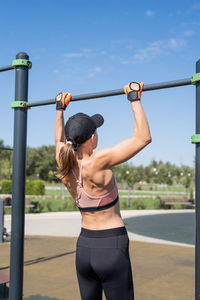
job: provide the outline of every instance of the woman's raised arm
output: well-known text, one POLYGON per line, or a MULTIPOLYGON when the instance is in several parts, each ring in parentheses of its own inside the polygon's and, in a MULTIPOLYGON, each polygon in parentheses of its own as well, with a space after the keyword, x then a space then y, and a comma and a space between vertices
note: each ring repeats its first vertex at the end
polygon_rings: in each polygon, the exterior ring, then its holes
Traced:
POLYGON ((133 101, 129 100, 131 101, 131 105, 135 120, 135 125, 133 135, 130 139, 125 140, 111 148, 106 148, 98 151, 94 153, 94 157, 98 162, 99 165, 103 168, 110 168, 113 166, 127 161, 135 155, 151 142, 151 136, 147 118, 141 103, 139 100, 133 101))
POLYGON ((57 114, 55 128, 55 136, 56 154, 56 160, 59 165, 59 156, 60 150, 66 142, 66 139, 64 129, 64 120, 63 111, 65 110, 69 103, 71 98, 71 95, 68 93, 61 93, 56 96, 56 106, 57 114))

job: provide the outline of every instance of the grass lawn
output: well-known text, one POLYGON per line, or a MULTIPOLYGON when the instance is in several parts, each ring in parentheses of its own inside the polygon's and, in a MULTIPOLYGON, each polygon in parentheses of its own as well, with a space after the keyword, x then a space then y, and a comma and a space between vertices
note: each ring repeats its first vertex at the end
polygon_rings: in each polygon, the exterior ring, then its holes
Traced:
MULTIPOLYGON (((141 195, 146 196, 144 195, 152 196, 156 196, 156 197, 160 195, 160 196, 164 195, 163 196, 167 195, 167 194, 164 190, 154 191, 156 190, 151 191, 146 191, 130 190, 130 194, 133 195, 138 195, 138 197, 141 195), (155 191, 155 193, 153 192, 155 191)), ((51 189, 45 189, 45 195, 52 196, 62 196, 63 191, 64 193, 65 196, 69 196, 69 193, 66 188, 62 191, 61 187, 60 189, 55 189, 57 190, 51 189)), ((180 192, 180 194, 177 194, 178 191, 170 190, 171 191, 165 190, 170 193, 169 194, 171 196, 183 196, 183 191, 185 194, 185 190, 184 188, 178 192, 180 192), (176 193, 173 193, 174 192, 176 193)), ((127 195, 128 198, 129 192, 128 190, 127 190, 125 191, 119 192, 119 195, 127 195)))
MULTIPOLYGON (((184 186, 170 186, 168 189, 167 187, 153 186, 151 191, 135 190, 125 191, 119 192, 119 196, 128 196, 124 198, 120 198, 120 209, 158 209, 163 208, 158 197, 163 195, 164 196, 168 196, 168 190, 170 196, 183 196, 186 190, 184 186), (131 196, 132 195, 137 195, 139 198, 129 198, 129 192, 131 196), (152 196, 152 198, 142 198, 139 196, 152 196)), ((35 196, 35 201, 38 201, 38 205, 36 209, 26 208, 26 213, 30 213, 33 212, 37 213, 42 212, 70 211, 79 211, 74 201, 65 187, 64 191, 62 188, 63 184, 51 184, 47 183, 46 186, 53 188, 51 189, 45 189, 45 195, 52 196, 52 198, 44 199, 40 199, 35 196), (55 196, 59 197, 56 199, 53 197, 55 196), (62 199, 63 193, 64 195, 64 199, 62 199), (59 189, 52 189, 55 187, 59 189)), ((183 208, 183 206, 179 205, 175 205, 170 207, 172 209, 176 209, 183 208)), ((10 213, 12 209, 6 208, 4 213, 10 213)))
MULTIPOLYGON (((45 190, 45 195, 52 196, 62 196, 62 192, 63 193, 61 189, 57 190, 53 190, 52 188, 52 190, 48 189, 49 190, 45 190)), ((69 195, 69 192, 65 189, 64 188, 64 193, 66 196, 69 195)))
POLYGON ((177 185, 165 187, 158 186, 154 185, 156 186, 152 186, 152 190, 155 191, 164 191, 179 192, 185 192, 185 187, 180 185, 177 185))

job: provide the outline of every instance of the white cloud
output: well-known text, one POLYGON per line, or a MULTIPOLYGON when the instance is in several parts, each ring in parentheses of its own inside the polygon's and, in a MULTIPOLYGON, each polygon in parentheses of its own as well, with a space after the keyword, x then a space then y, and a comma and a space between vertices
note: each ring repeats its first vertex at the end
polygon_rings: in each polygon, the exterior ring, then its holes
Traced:
POLYGON ((64 53, 64 58, 73 58, 88 57, 94 56, 96 55, 94 51, 93 53, 93 50, 88 48, 84 48, 84 49, 81 50, 83 51, 78 52, 64 53))
POLYGON ((110 42, 111 48, 115 48, 113 49, 119 48, 119 46, 123 46, 122 47, 127 45, 128 44, 130 45, 134 42, 130 39, 120 39, 118 40, 111 40, 110 42))
POLYGON ((200 26, 200 22, 198 21, 194 21, 192 22, 191 23, 191 24, 196 26, 200 26))
POLYGON ((134 47, 135 46, 129 45, 125 46, 126 49, 132 50, 134 47))
POLYGON ((132 56, 134 60, 145 61, 152 58, 157 57, 161 55, 167 55, 168 53, 164 46, 164 42, 161 40, 162 41, 157 41, 153 42, 147 47, 143 49, 138 50, 138 52, 132 56))
POLYGON ((88 48, 83 48, 83 51, 86 53, 92 53, 93 52, 92 49, 88 48))
POLYGON ((82 57, 83 55, 83 53, 65 53, 64 56, 66 58, 73 58, 82 57))
MULTIPOLYGON (((177 38, 171 37, 173 38, 162 40, 157 40, 150 43, 144 48, 136 48, 136 45, 132 46, 132 42, 130 39, 112 40, 110 46, 123 45, 123 48, 129 50, 129 54, 123 55, 121 51, 116 52, 115 49, 110 50, 110 52, 106 49, 95 51, 89 48, 84 48, 79 51, 75 52, 71 52, 63 54, 64 62, 68 64, 70 59, 72 60, 73 58, 78 60, 78 58, 83 59, 92 57, 103 56, 112 61, 117 61, 118 63, 125 64, 132 62, 132 64, 138 63, 142 63, 154 59, 158 57, 163 57, 175 52, 179 51, 185 47, 187 43, 187 39, 181 38, 177 38)), ((88 68, 87 72, 87 76, 92 77, 96 76, 100 72, 103 70, 98 66, 88 68)), ((187 30, 184 35, 186 37, 192 34, 194 32, 187 30)), ((119 50, 119 47, 116 48, 119 50)))
POLYGON ((169 54, 174 51, 176 51, 186 46, 186 40, 182 39, 178 39, 172 38, 168 40, 161 40, 155 41, 149 44, 146 48, 140 49, 132 56, 132 59, 141 62, 145 61, 161 56, 165 56, 169 54))
POLYGON ((102 55, 106 55, 107 53, 107 51, 103 50, 99 53, 102 55))
POLYGON ((166 48, 168 48, 172 50, 178 50, 186 46, 187 41, 184 39, 179 39, 171 38, 166 44, 166 48))
POLYGON ((87 71, 97 72, 101 72, 102 69, 99 67, 95 67, 90 69, 87 71))
POLYGON ((193 11, 194 10, 200 10, 200 4, 198 3, 195 4, 191 6, 193 7, 191 7, 193 11))
POLYGON ((188 37, 193 35, 194 33, 194 31, 192 30, 186 30, 185 32, 184 30, 184 35, 188 37))
POLYGON ((152 17, 156 14, 151 10, 147 10, 146 12, 145 10, 145 15, 149 17, 152 17))
POLYGON ((97 66, 97 67, 92 68, 88 69, 89 75, 89 77, 94 77, 96 74, 97 73, 101 72, 103 70, 101 68, 97 66))
POLYGON ((180 40, 179 40, 172 38, 170 40, 169 38, 168 45, 166 44, 165 48, 166 47, 168 47, 170 49, 175 50, 179 48, 180 46, 180 40))

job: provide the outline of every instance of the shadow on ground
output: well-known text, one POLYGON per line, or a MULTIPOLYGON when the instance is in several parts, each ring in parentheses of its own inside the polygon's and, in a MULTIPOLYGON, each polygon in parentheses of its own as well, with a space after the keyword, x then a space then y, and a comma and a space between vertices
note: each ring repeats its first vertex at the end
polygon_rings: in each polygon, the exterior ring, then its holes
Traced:
POLYGON ((152 215, 129 218, 124 219, 125 224, 128 231, 138 234, 150 237, 176 242, 189 244, 194 245, 195 243, 195 234, 194 230, 195 226, 195 215, 192 211, 188 213, 184 213, 176 214, 178 213, 152 215))
POLYGON ((4 285, 0 285, 0 299, 3 300, 7 300, 9 297, 9 288, 7 287, 2 286, 4 285))
POLYGON ((62 300, 64 299, 52 298, 47 296, 35 295, 33 296, 31 296, 27 298, 24 298, 24 300, 62 300))

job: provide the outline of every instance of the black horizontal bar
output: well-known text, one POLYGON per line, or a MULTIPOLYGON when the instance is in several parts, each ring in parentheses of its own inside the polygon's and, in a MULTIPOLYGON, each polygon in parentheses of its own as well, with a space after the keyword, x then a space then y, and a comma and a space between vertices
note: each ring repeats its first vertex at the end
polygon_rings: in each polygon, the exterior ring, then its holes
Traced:
MULTIPOLYGON (((165 82, 151 84, 145 85, 143 87, 143 91, 148 91, 160 89, 176 87, 181 86, 188 85, 192 84, 192 80, 191 78, 187 78, 187 79, 178 80, 165 82)), ((76 101, 93 99, 105 97, 115 96, 124 94, 124 89, 118 89, 116 90, 105 91, 94 93, 85 94, 74 96, 72 96, 71 101, 76 101)), ((41 106, 46 105, 55 104, 55 99, 51 99, 42 101, 35 102, 31 102, 27 103, 27 107, 41 106)))
POLYGON ((13 148, 4 147, 0 147, 0 150, 8 150, 13 151, 13 148))
POLYGON ((8 71, 14 69, 14 67, 12 66, 5 66, 7 67, 2 67, 0 68, 0 72, 8 71))

